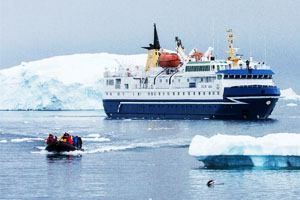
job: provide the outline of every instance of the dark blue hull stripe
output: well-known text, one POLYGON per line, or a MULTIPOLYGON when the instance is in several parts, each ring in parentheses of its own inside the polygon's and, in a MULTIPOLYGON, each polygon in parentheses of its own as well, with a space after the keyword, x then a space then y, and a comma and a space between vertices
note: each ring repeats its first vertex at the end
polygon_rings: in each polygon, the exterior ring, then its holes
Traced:
POLYGON ((265 119, 271 114, 279 97, 277 96, 259 96, 255 97, 231 97, 222 101, 218 100, 208 100, 204 101, 196 100, 168 100, 164 101, 160 100, 115 100, 103 100, 103 103, 106 114, 111 118, 149 118, 154 119, 158 118, 163 119, 192 119, 211 118, 240 119, 265 119))

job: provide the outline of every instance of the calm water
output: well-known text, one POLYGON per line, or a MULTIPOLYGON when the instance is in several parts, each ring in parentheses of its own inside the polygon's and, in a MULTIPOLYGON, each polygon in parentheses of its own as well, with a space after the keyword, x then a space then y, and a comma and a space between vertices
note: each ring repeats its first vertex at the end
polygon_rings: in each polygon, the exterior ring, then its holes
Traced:
POLYGON ((300 105, 293 107, 287 106, 287 101, 282 100, 275 109, 271 120, 254 122, 238 121, 206 120, 113 120, 106 120, 102 111, 54 112, 0 112, 0 199, 60 199, 64 198, 71 199, 79 198, 88 199, 300 199, 300 170, 266 170, 248 169, 212 170, 200 168, 200 163, 188 154, 188 146, 194 135, 199 134, 206 136, 211 136, 218 133, 227 134, 261 136, 272 133, 300 133, 300 105), (44 151, 44 139, 50 131, 59 134, 66 131, 83 136, 85 152, 81 154, 55 156, 44 151), (225 184, 210 188, 206 187, 206 182, 210 179, 214 179, 225 184))

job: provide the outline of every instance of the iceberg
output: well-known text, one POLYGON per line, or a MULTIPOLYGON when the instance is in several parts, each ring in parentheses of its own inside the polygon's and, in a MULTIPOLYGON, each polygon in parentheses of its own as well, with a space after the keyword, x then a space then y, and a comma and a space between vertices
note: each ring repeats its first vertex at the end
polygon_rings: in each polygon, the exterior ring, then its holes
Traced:
POLYGON ((278 133, 262 136, 264 137, 254 137, 246 135, 226 135, 218 134, 209 138, 203 136, 197 135, 193 138, 189 147, 189 155, 196 157, 199 161, 203 162, 206 167, 264 167, 270 168, 271 167, 300 167, 300 134, 294 133, 278 133))
POLYGON ((290 100, 299 101, 300 99, 300 95, 299 95, 291 88, 287 88, 289 89, 285 89, 281 90, 281 97, 285 100, 290 100))
POLYGON ((102 109, 102 91, 103 73, 105 69, 114 70, 120 66, 131 69, 145 64, 147 55, 146 54, 132 55, 120 55, 104 53, 98 53, 96 54, 79 54, 62 56, 58 56, 41 60, 29 62, 24 62, 17 66, 0 70, 0 110, 71 110, 94 109, 102 109))

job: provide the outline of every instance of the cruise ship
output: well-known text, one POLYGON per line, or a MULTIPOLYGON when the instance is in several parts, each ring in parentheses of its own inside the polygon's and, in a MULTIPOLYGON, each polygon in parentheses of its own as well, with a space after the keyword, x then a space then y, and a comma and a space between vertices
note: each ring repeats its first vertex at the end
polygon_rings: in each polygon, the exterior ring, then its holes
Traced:
POLYGON ((181 41, 178 37, 175 38, 176 46, 176 50, 172 51, 161 48, 155 24, 154 25, 154 42, 147 47, 142 47, 148 50, 148 57, 144 69, 131 69, 120 66, 118 71, 112 72, 107 69, 104 73, 104 81, 103 104, 105 112, 109 118, 158 119, 244 119, 248 120, 267 119, 272 112, 280 96, 280 91, 273 81, 273 77, 274 73, 266 63, 254 61, 252 58, 242 60, 242 56, 237 54, 238 49, 234 47, 234 36, 232 30, 227 30, 228 50, 228 58, 221 60, 216 59, 213 53, 213 48, 209 47, 206 52, 201 52, 196 49, 194 49, 187 55, 181 41))

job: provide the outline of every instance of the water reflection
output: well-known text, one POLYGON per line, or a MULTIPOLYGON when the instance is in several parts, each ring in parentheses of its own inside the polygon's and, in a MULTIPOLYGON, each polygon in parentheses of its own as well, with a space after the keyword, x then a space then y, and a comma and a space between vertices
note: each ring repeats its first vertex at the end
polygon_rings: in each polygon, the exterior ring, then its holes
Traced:
POLYGON ((71 161, 77 161, 81 160, 82 156, 83 155, 74 155, 58 154, 49 154, 46 156, 49 163, 52 163, 56 161, 62 161, 60 160, 71 161))

